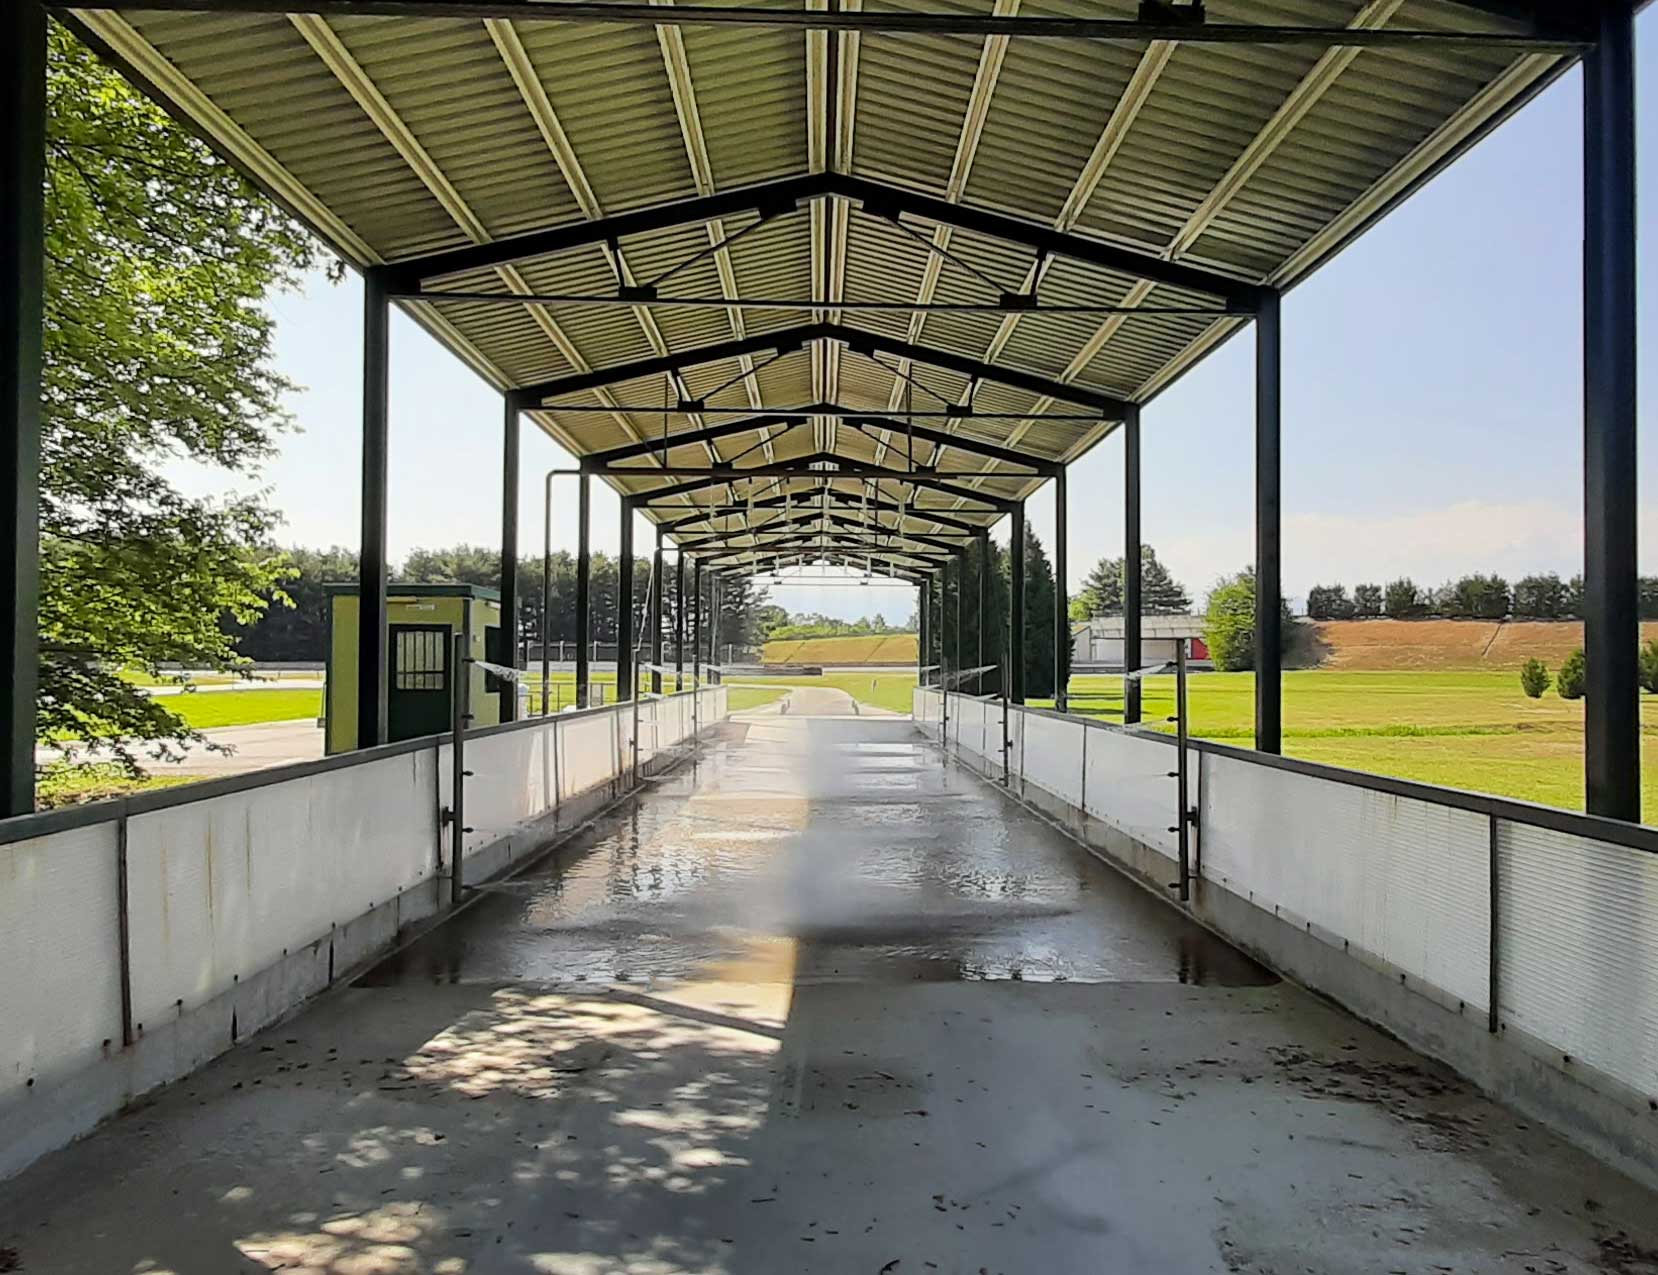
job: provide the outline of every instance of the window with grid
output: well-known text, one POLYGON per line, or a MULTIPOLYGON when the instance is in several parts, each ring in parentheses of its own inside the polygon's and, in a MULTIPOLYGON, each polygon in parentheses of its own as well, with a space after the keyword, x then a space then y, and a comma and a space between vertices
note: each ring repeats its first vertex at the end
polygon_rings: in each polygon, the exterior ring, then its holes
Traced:
POLYGON ((396 635, 394 688, 399 690, 422 691, 441 691, 445 689, 446 631, 434 629, 399 631, 396 635))

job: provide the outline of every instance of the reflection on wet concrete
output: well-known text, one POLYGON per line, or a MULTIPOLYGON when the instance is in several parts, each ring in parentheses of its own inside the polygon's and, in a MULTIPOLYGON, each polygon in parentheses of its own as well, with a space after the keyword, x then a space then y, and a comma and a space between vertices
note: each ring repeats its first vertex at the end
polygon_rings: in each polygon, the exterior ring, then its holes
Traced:
POLYGON ((465 913, 379 965, 362 981, 369 986, 413 981, 659 982, 742 968, 744 978, 808 983, 999 980, 1264 984, 1274 976, 1202 929, 1190 924, 981 779, 942 763, 906 720, 789 718, 760 719, 730 730, 697 760, 598 821, 513 880, 490 885, 465 913), (792 960, 773 959, 777 944, 792 944, 792 960))

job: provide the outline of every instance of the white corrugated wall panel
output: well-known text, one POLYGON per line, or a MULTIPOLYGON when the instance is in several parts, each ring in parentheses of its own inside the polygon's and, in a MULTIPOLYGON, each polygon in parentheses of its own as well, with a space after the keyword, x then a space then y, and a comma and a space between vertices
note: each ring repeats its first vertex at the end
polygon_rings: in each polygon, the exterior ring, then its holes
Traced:
POLYGON ((1020 714, 1024 732, 1022 777, 1025 783, 1037 785, 1079 809, 1082 803, 1083 733, 1087 728, 1079 722, 1062 720, 1045 714, 1027 712, 1020 714))
POLYGON ((70 1074, 97 1059, 108 1041, 119 1049, 121 1038, 117 872, 117 825, 112 821, 0 846, 0 1055, 0 1104, 29 1084, 70 1074))
POLYGON ((1502 1022, 1527 1033, 1653 1098, 1658 1100, 1658 855, 1551 830, 1501 821, 1499 825, 1499 1002, 1502 1022))
MULTIPOLYGON (((1095 727, 1089 730, 1087 744, 1086 809, 1091 816, 1172 858, 1178 855, 1177 835, 1168 830, 1178 823, 1177 782, 1168 775, 1176 766, 1177 750, 1174 746, 1116 729, 1095 727)), ((1196 798, 1197 753, 1190 754, 1192 800, 1196 798)))
POLYGON ((429 876, 434 864, 434 751, 423 750, 134 816, 129 820, 129 875, 134 1019, 148 1022, 202 1005, 247 976, 276 963, 283 954, 325 936, 333 924, 351 921, 429 876))
POLYGON ((1472 1006, 1485 1007, 1488 1000, 1489 825, 1485 815, 1218 755, 1209 757, 1201 836, 1203 873, 1268 908, 1285 912, 1377 957, 1472 1006))
POLYGON ((467 823, 474 830, 467 835, 466 847, 469 854, 506 836, 516 828, 551 811, 556 791, 554 733, 559 727, 556 717, 549 725, 485 735, 467 740, 466 767, 472 774, 466 783, 467 823))

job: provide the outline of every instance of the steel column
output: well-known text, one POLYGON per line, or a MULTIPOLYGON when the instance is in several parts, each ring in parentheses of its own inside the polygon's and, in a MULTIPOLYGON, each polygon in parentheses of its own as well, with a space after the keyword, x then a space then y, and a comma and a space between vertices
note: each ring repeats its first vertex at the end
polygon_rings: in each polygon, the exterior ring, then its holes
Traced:
POLYGON ((576 701, 578 708, 587 708, 590 702, 590 659, 592 647, 590 608, 591 555, 590 550, 591 495, 589 476, 583 473, 578 479, 578 545, 575 566, 575 623, 577 646, 575 665, 576 701))
POLYGON ((5 727, 4 790, 0 797, 0 817, 33 811, 38 676, 39 524, 39 482, 42 403, 44 259, 44 184, 47 22, 45 9, 35 0, 15 0, 0 8, 0 118, 11 119, 0 155, 0 436, 0 486, 9 497, 4 520, 7 547, 0 555, 0 604, 6 615, 0 627, 0 694, 5 727))
MULTIPOLYGON (((501 664, 518 667, 519 600, 518 587, 519 484, 521 441, 519 410, 509 395, 505 401, 503 424, 502 518, 500 560, 500 637, 498 657, 501 664)), ((517 719, 518 687, 512 679, 503 678, 500 690, 500 721, 505 722, 517 719)))
POLYGON ((1256 322, 1256 530, 1254 667, 1255 671, 1255 746, 1259 751, 1281 753, 1282 725, 1281 498, 1281 339, 1280 298, 1274 293, 1262 298, 1256 322))
POLYGON ((1022 705, 1025 701, 1024 641, 1025 637, 1025 519, 1023 501, 1017 504, 1010 523, 1010 686, 1009 697, 1013 703, 1022 705))
MULTIPOLYGON (((978 656, 973 662, 981 668, 985 667, 985 635, 990 629, 990 610, 985 592, 985 576, 990 568, 990 531, 978 532, 978 656)), ((973 683, 973 688, 980 696, 985 692, 985 676, 981 672, 973 683)))
POLYGON ((625 497, 621 503, 621 517, 618 568, 617 647, 617 701, 634 698, 636 681, 632 664, 633 625, 632 620, 633 534, 634 509, 625 497))
POLYGON ((1123 418, 1125 446, 1124 489, 1125 528, 1124 573, 1122 588, 1124 628, 1123 646, 1124 682, 1124 724, 1140 723, 1142 710, 1142 684, 1140 678, 1126 677, 1142 665, 1142 585, 1143 571, 1141 539, 1141 461, 1140 408, 1134 404, 1123 418))
POLYGON ((680 551, 676 556, 675 605, 675 691, 684 690, 685 642, 686 629, 685 618, 685 555, 680 551))
POLYGON ((693 565, 693 590, 695 597, 692 614, 693 686, 700 689, 702 684, 704 588, 702 563, 699 559, 693 565))
POLYGON ((663 637, 662 616, 665 532, 658 526, 653 554, 648 605, 648 622, 650 626, 650 662, 652 666, 649 681, 651 694, 662 694, 662 678, 659 670, 663 660, 663 637))
MULTIPOLYGON (((710 662, 717 670, 722 666, 719 657, 719 640, 721 627, 722 577, 719 572, 711 572, 710 589, 710 662)), ((713 675, 718 680, 723 680, 723 673, 713 675)))
POLYGON ((1602 0, 1598 5, 1598 42, 1583 58, 1584 208, 1584 344, 1585 652, 1590 673, 1585 699, 1585 806, 1590 814, 1638 822, 1641 816, 1640 723, 1638 670, 1636 416, 1637 360, 1635 95, 1633 5, 1624 0, 1602 0))
POLYGON ((1067 491, 1065 470, 1061 469, 1054 477, 1055 509, 1055 559, 1053 663, 1055 705, 1059 712, 1067 711, 1069 663, 1069 615, 1067 575, 1068 566, 1067 491))
POLYGON ((925 686, 926 680, 925 668, 933 662, 931 658, 931 580, 924 578, 918 586, 918 682, 925 686))
POLYGON ((362 446, 358 682, 358 748, 383 744, 388 738, 387 544, 390 310, 382 268, 371 267, 364 271, 363 410, 362 446))

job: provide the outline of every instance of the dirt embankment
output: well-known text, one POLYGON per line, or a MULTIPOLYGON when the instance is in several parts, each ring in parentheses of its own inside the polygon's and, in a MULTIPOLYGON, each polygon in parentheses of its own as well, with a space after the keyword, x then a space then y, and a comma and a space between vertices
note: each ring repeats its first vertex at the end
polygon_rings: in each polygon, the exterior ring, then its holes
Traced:
MULTIPOLYGON (((1313 623, 1317 667, 1355 670, 1510 670, 1535 656, 1554 669, 1583 642, 1583 626, 1579 621, 1356 620, 1313 623)), ((1658 621, 1642 624, 1641 641, 1658 637, 1658 621)))
POLYGON ((764 664, 806 664, 826 666, 914 665, 917 659, 918 639, 914 633, 880 635, 776 640, 765 643, 762 656, 764 664))

